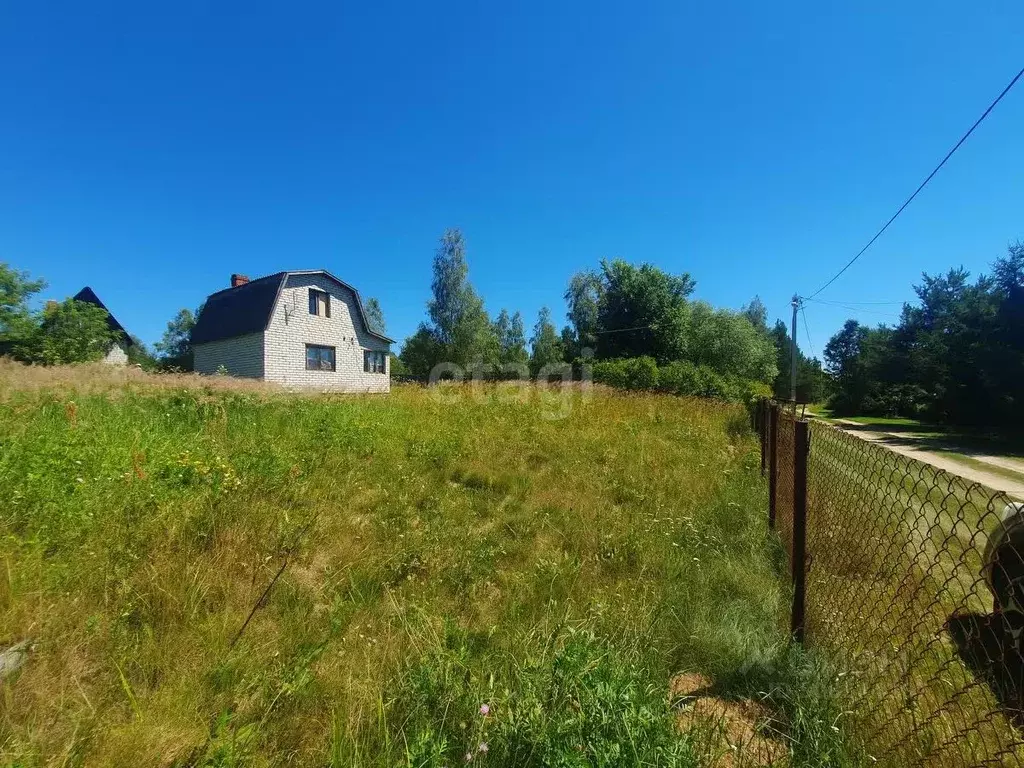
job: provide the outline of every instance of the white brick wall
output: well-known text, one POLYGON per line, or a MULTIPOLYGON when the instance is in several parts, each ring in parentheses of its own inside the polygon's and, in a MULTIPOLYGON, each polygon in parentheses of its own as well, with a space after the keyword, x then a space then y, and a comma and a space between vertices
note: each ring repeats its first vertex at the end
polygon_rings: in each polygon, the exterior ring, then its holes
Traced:
POLYGON ((322 275, 290 275, 282 291, 266 333, 264 367, 265 378, 285 385, 353 392, 390 392, 390 361, 386 363, 387 373, 364 373, 363 351, 368 349, 388 353, 389 344, 366 333, 352 292, 322 275), (306 343, 336 347, 336 371, 306 371, 306 343), (331 318, 309 314, 309 287, 327 292, 331 297, 331 318))
POLYGON ((119 343, 118 344, 114 344, 103 360, 104 363, 115 365, 126 365, 128 361, 127 353, 124 345, 119 343))
POLYGON ((232 338, 194 345, 194 370, 199 373, 215 375, 222 364, 231 376, 261 378, 264 374, 264 332, 258 332, 232 338))

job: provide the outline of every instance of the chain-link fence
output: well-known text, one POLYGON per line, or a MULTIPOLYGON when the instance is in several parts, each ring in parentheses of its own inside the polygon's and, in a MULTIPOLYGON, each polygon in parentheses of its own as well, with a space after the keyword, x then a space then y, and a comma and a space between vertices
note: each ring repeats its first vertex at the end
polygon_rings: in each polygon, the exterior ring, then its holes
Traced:
POLYGON ((879 764, 896 766, 991 765, 1024 766, 1024 588, 1024 504, 826 424, 798 419, 783 405, 764 403, 757 416, 770 492, 770 519, 786 548, 793 574, 792 626, 795 637, 824 652, 840 666, 838 696, 847 711, 842 727, 879 764))

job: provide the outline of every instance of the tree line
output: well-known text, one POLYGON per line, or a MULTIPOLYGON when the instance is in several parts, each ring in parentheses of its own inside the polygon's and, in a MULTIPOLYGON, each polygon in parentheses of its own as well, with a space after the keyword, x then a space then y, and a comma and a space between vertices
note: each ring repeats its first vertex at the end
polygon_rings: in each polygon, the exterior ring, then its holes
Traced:
MULTIPOLYGON (((422 379, 447 366, 494 376, 535 376, 554 367, 593 361, 595 377, 620 386, 647 389, 661 388, 685 394, 719 394, 758 391, 769 395, 773 388, 788 388, 789 344, 784 325, 769 329, 764 304, 756 297, 740 311, 714 308, 706 302, 692 299, 697 282, 687 273, 672 275, 650 264, 635 265, 620 259, 602 260, 596 268, 583 270, 570 277, 564 294, 567 322, 557 331, 550 308, 541 308, 528 340, 522 313, 502 308, 492 321, 470 279, 465 240, 456 228, 445 232, 434 254, 431 296, 427 304, 427 317, 403 346, 398 360, 402 370, 422 379)), ((820 387, 821 365, 802 356, 798 380, 807 390, 820 387)))
POLYGON ((457 366, 464 370, 474 370, 496 375, 503 371, 529 371, 534 375, 547 365, 564 360, 563 344, 556 331, 547 307, 541 310, 528 343, 522 313, 502 309, 495 320, 491 320, 478 293, 469 281, 464 238, 458 229, 450 229, 443 234, 434 256, 431 297, 427 304, 428 318, 404 344, 399 357, 402 367, 413 376, 427 378, 438 365, 457 366))
POLYGON ((995 260, 990 274, 980 274, 972 283, 970 273, 962 267, 934 276, 923 272, 921 284, 914 286, 918 304, 904 304, 898 324, 868 327, 849 319, 823 350, 832 386, 830 404, 838 414, 865 414, 922 418, 951 424, 1009 429, 1024 427, 1024 243, 1010 244, 1006 255, 995 260))

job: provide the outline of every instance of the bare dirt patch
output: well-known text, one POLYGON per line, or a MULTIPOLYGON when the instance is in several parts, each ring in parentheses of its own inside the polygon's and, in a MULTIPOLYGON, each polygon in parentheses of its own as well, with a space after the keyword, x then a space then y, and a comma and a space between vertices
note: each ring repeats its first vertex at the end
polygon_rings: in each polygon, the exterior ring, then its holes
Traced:
POLYGON ((696 672, 688 672, 675 675, 670 682, 670 694, 673 700, 681 698, 694 698, 713 688, 714 682, 711 678, 696 672))
POLYGON ((720 768, 734 768, 740 766, 787 766, 789 752, 785 744, 771 734, 771 727, 774 719, 771 710, 761 703, 748 699, 730 700, 713 695, 714 680, 698 673, 683 673, 671 678, 670 691, 673 701, 680 700, 676 726, 683 732, 698 729, 708 737, 710 765, 720 768))

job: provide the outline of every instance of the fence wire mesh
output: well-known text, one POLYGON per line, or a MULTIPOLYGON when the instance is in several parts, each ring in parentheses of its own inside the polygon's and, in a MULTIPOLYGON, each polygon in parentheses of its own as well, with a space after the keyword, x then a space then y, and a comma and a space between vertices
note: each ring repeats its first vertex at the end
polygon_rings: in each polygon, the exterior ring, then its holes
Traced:
MULTIPOLYGON (((806 556, 803 564, 806 581, 804 630, 807 645, 824 650, 840 667, 837 695, 847 711, 844 727, 851 738, 882 766, 1024 765, 1024 654, 1024 507, 999 494, 826 424, 811 423, 807 465, 806 556)), ((776 451, 776 528, 792 559, 794 449, 792 436, 795 420, 778 409, 778 428, 772 448, 776 451)))
POLYGON ((795 420, 791 412, 780 409, 777 419, 777 431, 775 447, 778 453, 777 463, 776 502, 776 527, 786 547, 788 556, 792 558, 793 523, 794 501, 793 491, 794 485, 794 463, 792 459, 795 447, 795 420))

